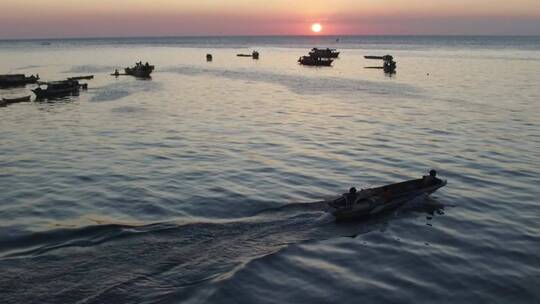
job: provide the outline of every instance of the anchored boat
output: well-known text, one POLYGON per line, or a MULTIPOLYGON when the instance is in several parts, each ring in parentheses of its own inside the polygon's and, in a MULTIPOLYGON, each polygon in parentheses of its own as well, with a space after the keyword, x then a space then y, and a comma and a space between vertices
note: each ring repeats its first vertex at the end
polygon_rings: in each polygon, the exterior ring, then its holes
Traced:
POLYGON ((31 98, 31 96, 23 96, 25 97, 11 98, 4 98, 0 99, 0 107, 4 107, 11 104, 23 102, 29 102, 31 98))
POLYGON ((13 103, 26 102, 30 101, 31 97, 29 94, 28 96, 13 98, 2 98, 2 101, 9 104, 9 103, 13 103))
MULTIPOLYGON (((141 62, 139 62, 133 67, 131 67, 125 68, 125 74, 141 78, 149 78, 155 67, 154 65, 150 65, 147 61, 145 65, 141 62)), ((120 75, 115 72, 115 75, 120 75)))
POLYGON ((39 75, 33 76, 35 75, 32 75, 28 77, 24 74, 7 74, 5 75, 0 75, 0 87, 12 87, 23 86, 27 84, 31 84, 36 83, 39 79, 39 75))
POLYGON ((395 73, 397 67, 397 63, 393 60, 393 56, 389 55, 384 55, 386 56, 365 56, 363 57, 367 59, 378 60, 383 60, 383 66, 377 67, 367 67, 365 68, 372 69, 383 69, 385 73, 391 74, 395 73))
POLYGON ((94 78, 94 75, 87 75, 83 76, 78 76, 66 78, 69 80, 90 80, 94 78))
POLYGON ((341 197, 328 202, 330 208, 329 212, 336 217, 337 220, 347 220, 369 216, 393 209, 419 196, 431 194, 447 184, 446 180, 442 180, 436 177, 437 172, 431 169, 430 174, 420 179, 416 179, 375 188, 364 189, 357 193, 355 188, 351 188, 350 192, 345 194, 341 197))
POLYGON ((340 53, 335 49, 326 48, 326 49, 313 48, 309 53, 309 55, 313 57, 326 58, 338 58, 340 53))
POLYGON ((39 83, 38 88, 32 90, 36 96, 36 99, 40 100, 41 99, 55 98, 73 95, 78 95, 80 89, 86 89, 88 84, 81 84, 76 80, 62 80, 64 81, 45 82, 39 83))
POLYGON ((331 66, 333 59, 327 58, 308 56, 303 56, 299 58, 298 62, 303 65, 312 66, 331 66))
POLYGON ((237 57, 249 57, 253 59, 258 60, 260 55, 258 51, 253 51, 252 54, 237 54, 237 57))

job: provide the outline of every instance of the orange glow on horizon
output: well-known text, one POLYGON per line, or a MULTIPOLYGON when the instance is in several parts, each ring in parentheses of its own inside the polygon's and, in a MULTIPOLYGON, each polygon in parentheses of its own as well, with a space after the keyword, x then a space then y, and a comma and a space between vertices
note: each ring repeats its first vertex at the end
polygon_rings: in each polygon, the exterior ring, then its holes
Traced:
POLYGON ((71 1, 61 0, 39 0, 40 7, 36 9, 35 0, 0 1, 0 11, 8 12, 0 19, 0 38, 109 37, 132 36, 180 36, 275 35, 384 35, 423 35, 460 35, 538 35, 540 26, 540 12, 537 8, 539 0, 516 0, 512 1, 494 0, 487 7, 484 0, 438 0, 436 5, 426 0, 394 0, 390 1, 370 0, 337 0, 328 5, 328 1, 312 0, 308 6, 303 1, 274 0, 258 2, 243 0, 217 1, 183 0, 114 0, 71 1), (25 20, 25 26, 21 26, 21 20, 25 20))

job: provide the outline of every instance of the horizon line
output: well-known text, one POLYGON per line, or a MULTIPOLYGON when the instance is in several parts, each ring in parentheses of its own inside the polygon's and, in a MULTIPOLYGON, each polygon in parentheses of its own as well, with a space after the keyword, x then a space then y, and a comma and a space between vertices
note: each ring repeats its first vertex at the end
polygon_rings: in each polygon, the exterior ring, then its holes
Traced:
POLYGON ((28 41, 51 40, 66 40, 99 39, 120 39, 155 38, 228 38, 273 37, 294 37, 325 38, 358 37, 521 37, 540 38, 540 35, 514 34, 347 34, 341 35, 337 34, 327 35, 315 35, 311 34, 299 35, 283 35, 273 34, 251 35, 245 35, 240 34, 236 35, 166 35, 138 36, 134 35, 118 36, 97 36, 77 37, 73 36, 65 37, 41 37, 19 38, 6 38, 0 37, 0 41, 28 41))

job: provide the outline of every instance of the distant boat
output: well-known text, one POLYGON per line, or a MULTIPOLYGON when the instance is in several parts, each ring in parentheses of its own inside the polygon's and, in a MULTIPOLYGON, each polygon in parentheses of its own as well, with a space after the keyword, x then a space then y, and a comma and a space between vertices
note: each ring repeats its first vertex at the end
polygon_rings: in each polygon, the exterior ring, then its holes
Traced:
POLYGON ((28 77, 23 74, 6 74, 4 75, 0 75, 0 87, 9 88, 7 87, 12 87, 23 86, 27 84, 31 84, 36 83, 39 79, 39 75, 33 76, 35 75, 32 75, 28 77))
POLYGON ((31 97, 30 95, 27 96, 15 98, 2 98, 2 102, 3 101, 7 103, 13 103, 26 102, 30 101, 31 97))
POLYGON ((252 54, 237 54, 237 57, 251 57, 253 59, 258 60, 260 56, 259 52, 257 51, 253 51, 252 54))
POLYGON ((69 80, 89 80, 94 78, 94 75, 89 75, 85 76, 78 76, 66 78, 69 80))
POLYGON ((425 176, 421 179, 416 179, 374 188, 364 189, 357 193, 353 187, 350 192, 334 200, 328 202, 330 209, 330 213, 335 216, 337 220, 347 220, 371 216, 389 210, 393 209, 413 199, 423 195, 428 195, 445 186, 447 182, 436 177, 436 170, 431 170, 429 176, 425 176))
POLYGON ((313 57, 326 58, 338 58, 340 53, 337 50, 328 48, 324 49, 314 48, 309 52, 309 55, 313 57))
POLYGON ((78 95, 80 89, 86 89, 88 84, 81 84, 76 80, 62 80, 64 81, 45 82, 39 83, 39 87, 33 90, 32 90, 36 96, 38 100, 44 99, 61 97, 73 95, 78 95))
POLYGON ((24 102, 29 102, 31 98, 30 94, 29 96, 20 97, 16 98, 4 98, 0 99, 0 107, 4 107, 10 104, 24 102))
POLYGON ((207 62, 211 62, 213 59, 213 55, 211 54, 207 54, 206 57, 207 62))
POLYGON ((382 60, 389 61, 393 60, 393 56, 389 55, 384 55, 386 56, 364 56, 365 59, 369 59, 382 60))
POLYGON ((385 73, 391 74, 395 73, 395 71, 397 67, 397 63, 393 60, 393 56, 389 55, 384 55, 386 56, 365 56, 363 57, 367 59, 382 60, 384 61, 382 67, 366 67, 364 68, 375 69, 383 69, 385 73))
POLYGON ((49 42, 41 42, 40 44, 44 46, 51 45, 51 43, 49 42))
POLYGON ((328 58, 324 58, 309 56, 301 56, 298 61, 301 65, 314 66, 331 66, 333 59, 328 58))
POLYGON ((134 67, 131 67, 125 68, 125 74, 141 78, 149 78, 155 67, 154 65, 149 65, 148 62, 146 64, 142 64, 142 62, 138 62, 134 67))

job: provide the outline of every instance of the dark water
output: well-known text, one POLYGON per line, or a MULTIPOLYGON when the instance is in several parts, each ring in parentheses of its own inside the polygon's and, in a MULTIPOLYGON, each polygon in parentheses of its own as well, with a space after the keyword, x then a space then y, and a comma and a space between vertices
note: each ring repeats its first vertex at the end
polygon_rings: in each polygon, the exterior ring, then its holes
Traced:
MULTIPOLYGON (((534 303, 540 301, 540 201, 540 103, 540 39, 533 37, 341 37, 338 43, 334 37, 256 37, 192 38, 52 39, 49 46, 37 41, 0 41, 0 73, 39 73, 44 81, 85 74, 95 74, 87 92, 53 102, 20 103, 0 109, 0 302, 7 303, 398 303, 534 303), (365 221, 337 224, 320 201, 345 191, 349 186, 367 187, 419 177, 433 167, 449 184, 428 199, 422 197, 392 212, 365 221), (343 55, 331 69, 298 67, 296 59, 314 45, 339 47, 343 55), (140 60, 157 64, 152 80, 110 77, 109 72, 140 60), (390 53, 398 60, 398 73, 392 77, 362 67, 377 64, 362 57, 390 53), (235 57, 236 53, 259 49, 261 61, 235 57), (215 55, 213 63, 205 63, 206 52, 215 55)), ((0 97, 25 95, 32 86, 0 91, 0 97)))

